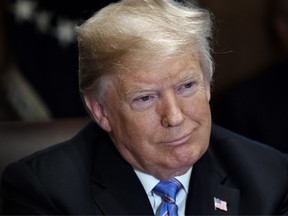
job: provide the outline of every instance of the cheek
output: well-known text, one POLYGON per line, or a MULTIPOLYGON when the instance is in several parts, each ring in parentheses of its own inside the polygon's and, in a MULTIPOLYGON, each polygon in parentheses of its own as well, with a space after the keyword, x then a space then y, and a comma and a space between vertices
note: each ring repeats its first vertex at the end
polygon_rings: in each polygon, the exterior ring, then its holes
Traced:
POLYGON ((208 98, 206 97, 206 93, 202 92, 200 96, 200 94, 194 97, 194 98, 187 102, 188 103, 184 106, 185 112, 189 117, 196 121, 202 121, 209 120, 210 118, 210 106, 208 98))
POLYGON ((157 116, 152 112, 138 112, 132 111, 126 108, 118 111, 114 111, 112 114, 112 117, 110 121, 112 126, 112 132, 115 137, 124 141, 129 139, 129 143, 134 142, 134 144, 152 140, 156 130, 158 126, 157 123, 157 116))
POLYGON ((137 113, 130 113, 130 115, 126 116, 125 121, 123 118, 123 122, 126 122, 126 125, 124 126, 129 134, 129 136, 133 137, 138 140, 138 142, 152 141, 156 130, 160 130, 157 128, 159 127, 158 118, 153 112, 142 112, 137 113))
POLYGON ((128 159, 131 163, 135 165, 133 162, 135 160, 141 163, 147 163, 143 161, 149 161, 153 159, 155 153, 157 152, 154 145, 155 141, 160 138, 156 135, 159 133, 155 133, 157 126, 154 125, 153 118, 149 118, 146 116, 131 115, 129 116, 123 116, 118 119, 119 122, 114 124, 111 135, 116 146, 121 153, 124 158, 128 159), (133 160, 129 160, 132 156, 133 160))

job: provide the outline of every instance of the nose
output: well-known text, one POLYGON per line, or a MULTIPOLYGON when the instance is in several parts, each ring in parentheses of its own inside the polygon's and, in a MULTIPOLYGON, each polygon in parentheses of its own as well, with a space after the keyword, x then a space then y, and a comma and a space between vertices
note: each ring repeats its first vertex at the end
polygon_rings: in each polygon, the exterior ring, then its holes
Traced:
POLYGON ((161 109, 162 109, 162 114, 161 123, 163 127, 175 127, 181 125, 184 121, 185 118, 183 113, 181 109, 181 105, 179 101, 177 101, 177 96, 173 95, 170 95, 163 98, 161 109))

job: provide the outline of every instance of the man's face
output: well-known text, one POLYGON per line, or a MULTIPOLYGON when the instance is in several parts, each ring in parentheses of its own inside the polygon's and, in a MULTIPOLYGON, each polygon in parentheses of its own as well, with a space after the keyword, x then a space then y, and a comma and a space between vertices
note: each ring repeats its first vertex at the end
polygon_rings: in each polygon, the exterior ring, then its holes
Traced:
POLYGON ((175 176, 184 174, 204 153, 207 149, 209 142, 211 126, 211 120, 209 103, 210 95, 209 84, 205 83, 199 63, 198 59, 195 55, 164 62, 150 63, 150 65, 138 65, 136 70, 122 71, 115 75, 107 88, 107 92, 102 114, 107 123, 103 128, 108 131, 115 145, 123 157, 135 168, 147 173, 155 176, 160 179, 165 179, 175 176))

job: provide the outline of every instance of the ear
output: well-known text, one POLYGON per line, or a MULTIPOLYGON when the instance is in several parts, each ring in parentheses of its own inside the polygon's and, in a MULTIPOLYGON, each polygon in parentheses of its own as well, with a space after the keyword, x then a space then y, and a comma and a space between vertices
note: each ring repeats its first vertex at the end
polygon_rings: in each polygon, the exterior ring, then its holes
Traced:
POLYGON ((84 101, 87 107, 94 119, 101 128, 108 132, 112 131, 111 130, 111 126, 107 117, 107 115, 105 111, 105 107, 97 100, 95 96, 89 96, 85 95, 84 97, 84 101))

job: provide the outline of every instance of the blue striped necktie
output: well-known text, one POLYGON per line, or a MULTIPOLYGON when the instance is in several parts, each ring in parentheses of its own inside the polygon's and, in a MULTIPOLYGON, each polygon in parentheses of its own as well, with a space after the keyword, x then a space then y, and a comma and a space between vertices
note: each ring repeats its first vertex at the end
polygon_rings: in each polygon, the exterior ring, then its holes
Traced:
POLYGON ((156 194, 162 198, 162 203, 157 211, 158 212, 160 216, 177 216, 178 214, 178 207, 175 202, 176 202, 176 196, 182 187, 182 185, 177 179, 173 178, 172 179, 160 181, 153 189, 152 191, 156 194))

